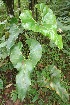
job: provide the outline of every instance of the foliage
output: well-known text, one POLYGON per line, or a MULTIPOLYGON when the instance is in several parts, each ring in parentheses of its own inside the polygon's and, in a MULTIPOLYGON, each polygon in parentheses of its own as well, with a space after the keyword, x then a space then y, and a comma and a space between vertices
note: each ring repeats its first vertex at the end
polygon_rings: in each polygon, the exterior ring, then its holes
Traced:
MULTIPOLYGON (((55 14, 57 17, 58 28, 61 28, 65 33, 65 31, 69 31, 70 23, 70 16, 69 12, 70 4, 69 0, 63 1, 65 0, 61 0, 61 2, 59 2, 55 0, 55 1, 56 2, 52 4, 55 4, 50 6, 53 10, 55 13, 55 14)), ((53 1, 54 1, 54 0, 53 0, 53 1)))
POLYGON ((3 82, 1 78, 0 81, 0 89, 3 89, 3 82))
POLYGON ((17 91, 12 91, 11 95, 11 99, 15 102, 17 99, 17 91))
MULTIPOLYGON (((21 19, 21 23, 18 24, 18 19, 14 18, 13 18, 9 21, 10 23, 10 25, 8 29, 5 34, 6 36, 8 33, 8 36, 6 40, 5 41, 5 37, 2 37, 3 40, 1 40, 0 49, 0 59, 4 59, 3 60, 8 56, 9 56, 10 60, 14 67, 15 68, 17 69, 18 73, 16 76, 16 91, 13 91, 11 95, 12 98, 15 102, 17 98, 17 96, 22 102, 25 97, 28 90, 29 92, 29 87, 31 84, 31 75, 38 62, 41 59, 43 50, 42 45, 35 39, 29 38, 29 36, 22 33, 29 31, 31 35, 31 30, 34 36, 36 31, 37 35, 39 33, 46 37, 47 36, 53 42, 57 45, 59 49, 63 49, 62 36, 57 34, 57 25, 56 18, 51 9, 46 6, 45 4, 41 3, 42 4, 38 4, 34 7, 38 9, 41 16, 41 20, 36 22, 33 18, 32 16, 32 12, 28 10, 24 10, 19 17, 21 19), (25 42, 29 47, 29 49, 28 49, 30 52, 27 59, 25 57, 23 52, 24 48, 24 44, 23 41, 19 40, 19 35, 21 35, 21 37, 25 36, 26 38, 25 42), (17 95, 18 93, 18 96, 17 95)), ((66 90, 61 84, 61 71, 56 68, 54 67, 56 66, 49 66, 49 68, 47 68, 47 67, 42 70, 42 72, 39 72, 39 76, 37 73, 37 81, 39 86, 41 87, 45 87, 50 89, 51 90, 55 90, 57 94, 61 97, 62 100, 66 102, 68 100, 69 96, 66 90)), ((32 101, 33 102, 34 102, 38 99, 39 95, 37 94, 35 94, 36 90, 34 93, 35 95, 32 101)), ((41 104, 43 100, 40 100, 39 103, 41 104)), ((3 30, 1 30, 0 33, 2 35, 3 30)), ((1 24, 0 22, 0 26, 2 26, 2 22, 1 24)), ((1 82, 1 87, 2 85, 2 80, 1 82)), ((5 23, 3 24, 4 26, 5 24, 5 23)))
POLYGON ((16 82, 18 93, 18 98, 22 100, 25 98, 26 91, 28 90, 29 86, 30 84, 31 86, 30 74, 37 63, 40 59, 42 54, 42 49, 40 44, 36 41, 32 39, 28 39, 27 41, 28 41, 30 48, 30 53, 28 59, 25 59, 21 52, 22 47, 22 43, 18 42, 20 43, 16 44, 16 46, 11 50, 10 59, 14 66, 19 72, 16 77, 16 82), (18 59, 17 57, 18 55, 18 59))
POLYGON ((41 3, 40 5, 38 4, 34 7, 38 8, 41 12, 41 15, 42 19, 40 23, 40 24, 35 21, 32 16, 31 11, 27 10, 25 10, 20 16, 21 21, 22 19, 22 27, 23 25, 24 29, 31 30, 35 32, 39 32, 43 34, 44 36, 48 36, 50 39, 54 41, 57 46, 61 49, 63 48, 62 39, 63 38, 59 35, 57 35, 57 25, 55 15, 53 15, 53 13, 51 9, 50 9, 46 6, 44 5, 46 4, 41 3))
POLYGON ((55 66, 51 65, 47 67, 43 70, 42 69, 42 73, 37 73, 39 74, 38 77, 38 82, 41 88, 42 87, 46 87, 50 89, 55 90, 58 95, 62 98, 62 100, 66 102, 67 101, 69 96, 68 97, 68 93, 67 93, 65 88, 63 86, 62 88, 61 81, 61 71, 56 68, 55 66))

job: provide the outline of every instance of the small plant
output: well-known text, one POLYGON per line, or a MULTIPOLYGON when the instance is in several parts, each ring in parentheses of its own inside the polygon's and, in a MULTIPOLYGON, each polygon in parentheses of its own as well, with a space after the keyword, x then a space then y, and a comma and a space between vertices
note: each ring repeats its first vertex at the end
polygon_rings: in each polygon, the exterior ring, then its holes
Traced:
POLYGON ((17 99, 17 91, 15 90, 14 89, 11 93, 11 98, 13 101, 14 103, 17 99))
MULTIPOLYGON (((30 53, 29 54, 28 59, 26 59, 22 52, 23 44, 19 39, 18 43, 16 39, 18 39, 20 33, 22 34, 24 29, 26 30, 30 30, 34 32, 40 33, 46 37, 46 36, 51 40, 57 45, 59 49, 63 49, 62 36, 57 34, 57 25, 56 18, 51 9, 46 6, 45 4, 41 3, 42 4, 38 4, 34 7, 36 8, 40 11, 41 17, 41 21, 36 22, 33 18, 32 16, 32 12, 29 10, 24 10, 24 12, 20 14, 19 18, 21 19, 21 23, 19 25, 15 24, 16 23, 11 24, 9 31, 9 38, 5 41, 0 44, 0 49, 5 49, 6 53, 5 57, 8 56, 10 57, 10 61, 11 61, 15 69, 16 68, 18 72, 18 74, 16 76, 16 88, 18 96, 18 97, 22 102, 25 97, 30 85, 31 85, 31 80, 30 76, 33 70, 38 62, 39 61, 40 61, 42 54, 42 47, 40 43, 36 40, 28 37, 28 35, 25 35, 26 39, 26 44, 28 44, 30 53)), ((62 87, 60 83, 61 75, 60 76, 61 71, 56 69, 54 66, 52 68, 51 65, 48 73, 47 69, 43 71, 38 81, 39 82, 40 82, 43 87, 49 88, 56 91, 57 94, 61 97, 63 101, 67 101, 68 99, 68 93, 67 93, 65 88, 62 87), (43 81, 44 84, 42 84, 43 81), (49 72, 49 76, 48 74, 49 72)), ((17 96, 14 92, 12 93, 14 100, 16 100, 17 96)), ((1 57, 2 59, 2 54, 4 54, 4 50, 3 53, 1 50, 1 57)), ((34 100, 32 101, 36 100, 37 96, 36 96, 34 100)))
POLYGON ((3 89, 3 82, 0 78, 0 89, 3 89))

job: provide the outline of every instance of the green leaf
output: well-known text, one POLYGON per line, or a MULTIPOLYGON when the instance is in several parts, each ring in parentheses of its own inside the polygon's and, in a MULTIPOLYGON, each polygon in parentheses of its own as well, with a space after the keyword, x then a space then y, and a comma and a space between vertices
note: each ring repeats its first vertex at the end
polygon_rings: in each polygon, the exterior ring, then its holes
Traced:
POLYGON ((20 27, 15 24, 13 24, 10 29, 9 31, 10 35, 7 41, 7 49, 9 49, 14 45, 15 41, 18 37, 19 34, 22 33, 22 28, 18 28, 20 27))
POLYGON ((18 95, 18 97, 22 102, 25 97, 26 93, 29 88, 29 87, 31 84, 30 74, 33 70, 35 66, 40 59, 42 55, 42 49, 40 43, 33 39, 29 39, 26 41, 30 48, 30 53, 28 59, 24 59, 26 58, 22 55, 21 48, 22 50, 22 43, 20 42, 13 46, 13 48, 11 50, 10 59, 13 65, 14 65, 14 69, 15 68, 19 71, 17 75, 16 76, 16 84, 18 95))
POLYGON ((0 48, 5 47, 7 43, 7 41, 4 42, 0 44, 0 48))
POLYGON ((0 60, 2 57, 2 59, 6 58, 9 54, 9 52, 8 52, 6 47, 7 43, 7 41, 3 42, 0 44, 0 60))
POLYGON ((34 103, 37 99, 38 101, 39 96, 37 93, 33 98, 32 102, 34 103))
POLYGON ((1 58, 4 59, 9 55, 9 53, 6 48, 7 47, 2 47, 4 48, 0 48, 0 60, 1 58))
POLYGON ((18 73, 16 77, 16 81, 18 93, 18 97, 22 102, 25 97, 26 93, 28 89, 31 84, 31 80, 28 73, 27 69, 24 70, 24 67, 23 70, 22 70, 18 73))
POLYGON ((61 70, 57 69, 55 66, 51 65, 50 66, 45 68, 42 72, 42 73, 39 74, 39 76, 38 76, 38 81, 40 83, 40 86, 42 86, 42 87, 46 87, 52 90, 55 90, 56 92, 61 98, 64 102, 67 102, 69 100, 69 96, 65 88, 62 86, 62 84, 61 84, 61 70), (44 73, 43 72, 44 71, 44 73), (49 73, 48 73, 49 72, 49 73), (49 74, 49 75, 48 75, 49 74), (49 76, 49 77, 48 77, 49 76))
POLYGON ((23 25, 24 29, 31 30, 35 32, 38 32, 39 27, 38 23, 34 20, 32 16, 32 12, 29 10, 25 10, 24 13, 21 13, 20 18, 22 22, 22 27, 23 25))
POLYGON ((22 54, 21 50, 23 45, 22 44, 20 41, 18 44, 17 42, 16 46, 15 44, 11 50, 10 59, 12 63, 14 66, 14 68, 17 68, 17 70, 21 70, 21 68, 23 64, 24 59, 25 59, 22 54))
POLYGON ((62 37, 63 36, 58 35, 57 32, 57 24, 55 15, 54 15, 52 10, 49 8, 47 8, 49 7, 42 3, 41 4, 37 4, 35 7, 39 10, 40 10, 41 14, 41 18, 42 18, 40 22, 39 23, 34 20, 32 16, 32 12, 28 10, 25 10, 24 13, 21 13, 19 18, 21 19, 22 27, 23 25, 24 29, 29 30, 31 30, 35 32, 39 32, 43 34, 44 36, 48 36, 49 38, 49 39, 53 40, 60 50, 61 49, 63 48, 62 37))
POLYGON ((54 66, 52 66, 54 67, 50 66, 50 70, 51 80, 50 85, 52 89, 56 91, 56 92, 62 99, 62 100, 66 102, 67 100, 68 102, 69 96, 66 90, 61 84, 61 71, 59 70, 54 66))
POLYGON ((61 35, 56 35, 55 40, 55 44, 59 47, 57 48, 62 49, 63 48, 62 37, 61 35))
POLYGON ((34 67, 40 59, 42 55, 42 48, 41 45, 39 44, 40 43, 33 39, 28 39, 26 42, 27 42, 28 45, 29 45, 30 48, 30 54, 29 54, 29 58, 31 60, 31 62, 33 62, 34 67), (31 42, 29 43, 29 42, 31 42), (30 45, 29 44, 30 44, 30 45))
POLYGON ((69 96, 65 88, 61 86, 60 82, 56 82, 52 81, 50 84, 50 85, 53 91, 54 89, 56 92, 61 98, 64 102, 67 102, 69 100, 69 96))
POLYGON ((3 89, 3 82, 1 78, 0 81, 0 89, 3 89))
POLYGON ((54 65, 50 65, 48 68, 49 72, 50 72, 51 80, 56 82, 61 80, 61 70, 57 69, 54 65))
POLYGON ((2 23, 0 20, 0 38, 3 36, 4 32, 4 30, 7 20, 4 20, 2 23))
POLYGON ((11 98, 13 101, 14 103, 17 99, 17 91, 15 90, 14 89, 11 93, 11 98))
POLYGON ((14 24, 15 22, 15 24, 19 22, 18 21, 16 17, 13 17, 9 19, 10 24, 14 24))

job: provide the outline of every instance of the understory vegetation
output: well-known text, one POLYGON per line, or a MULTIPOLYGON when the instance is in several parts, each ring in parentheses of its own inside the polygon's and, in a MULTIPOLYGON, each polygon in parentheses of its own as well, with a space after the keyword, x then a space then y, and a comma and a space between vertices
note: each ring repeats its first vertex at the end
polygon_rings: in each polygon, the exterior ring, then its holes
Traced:
POLYGON ((15 2, 13 7, 9 6, 9 1, 8 3, 3 0, 0 0, 0 105, 70 105, 70 100, 69 96, 70 92, 70 0, 18 0, 10 0, 15 2), (10 8, 14 8, 11 11, 10 8))

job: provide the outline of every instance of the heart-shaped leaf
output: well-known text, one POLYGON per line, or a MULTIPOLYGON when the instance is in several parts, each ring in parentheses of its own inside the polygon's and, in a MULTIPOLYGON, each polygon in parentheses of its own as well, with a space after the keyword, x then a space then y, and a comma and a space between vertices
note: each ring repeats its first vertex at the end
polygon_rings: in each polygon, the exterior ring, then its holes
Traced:
POLYGON ((57 24, 55 15, 54 15, 52 10, 49 8, 47 8, 49 7, 42 3, 40 4, 36 4, 36 6, 35 6, 41 13, 41 18, 42 18, 40 22, 39 23, 34 20, 32 16, 32 12, 28 10, 25 10, 24 13, 21 13, 19 18, 21 19, 21 23, 24 29, 29 30, 31 30, 35 32, 39 32, 43 34, 44 36, 48 36, 49 38, 49 39, 53 40, 60 50, 61 49, 63 48, 62 37, 63 36, 58 35, 57 32, 57 24))
POLYGON ((13 46, 13 48, 11 50, 10 59, 14 66, 14 68, 16 68, 19 72, 16 76, 16 85, 18 93, 18 97, 22 102, 25 97, 26 93, 28 89, 31 84, 30 74, 33 70, 35 66, 40 59, 42 55, 42 50, 41 46, 38 41, 37 41, 33 39, 29 39, 26 41, 30 48, 30 53, 28 59, 24 59, 26 58, 22 55, 21 48, 22 50, 22 43, 20 42, 13 46))

